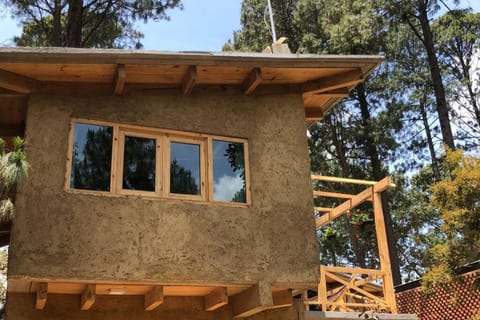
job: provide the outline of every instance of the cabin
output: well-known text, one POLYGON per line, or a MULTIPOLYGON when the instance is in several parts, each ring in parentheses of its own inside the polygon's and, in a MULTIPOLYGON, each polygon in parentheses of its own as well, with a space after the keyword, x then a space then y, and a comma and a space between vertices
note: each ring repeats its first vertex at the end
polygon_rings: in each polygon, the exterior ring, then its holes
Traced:
POLYGON ((6 317, 14 320, 71 319, 193 319, 226 320, 242 318, 261 319, 357 319, 361 312, 381 313, 382 319, 415 319, 414 315, 397 315, 379 195, 391 186, 390 178, 377 182, 311 175, 306 130, 309 124, 318 120, 381 62, 380 56, 334 56, 258 53, 163 52, 58 48, 0 48, 0 137, 24 136, 30 168, 29 180, 16 193, 16 213, 11 230, 6 317), (320 265, 317 229, 365 201, 374 203, 381 264, 380 271, 320 265), (363 184, 365 191, 350 195, 312 189, 312 179, 363 184), (312 195, 341 198, 344 202, 333 208, 314 208, 312 195))

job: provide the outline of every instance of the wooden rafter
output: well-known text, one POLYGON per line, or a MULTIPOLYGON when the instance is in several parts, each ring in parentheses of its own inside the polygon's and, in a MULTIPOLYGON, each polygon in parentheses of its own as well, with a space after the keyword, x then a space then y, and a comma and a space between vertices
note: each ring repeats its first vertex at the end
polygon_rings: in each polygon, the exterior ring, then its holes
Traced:
POLYGON ((227 288, 225 287, 221 287, 213 290, 211 293, 204 297, 204 302, 205 310, 208 311, 213 311, 227 304, 228 304, 228 299, 227 288))
POLYGON ((85 289, 82 293, 81 296, 80 309, 83 310, 88 310, 92 307, 95 302, 96 298, 96 285, 94 284, 88 284, 85 289))
POLYGON ((324 118, 324 113, 323 109, 315 107, 316 108, 311 108, 311 107, 305 109, 305 116, 306 120, 317 121, 315 120, 320 120, 324 118))
POLYGON ((249 95, 252 94, 255 89, 259 86, 263 79, 262 78, 262 73, 260 68, 254 68, 248 75, 243 82, 242 87, 243 91, 245 95, 249 95))
POLYGON ((317 191, 316 190, 312 192, 314 196, 320 196, 333 198, 352 199, 355 195, 340 193, 333 192, 317 191))
POLYGON ((44 282, 40 283, 39 283, 37 287, 36 296, 35 308, 38 310, 43 310, 45 306, 47 301, 48 287, 48 283, 44 282))
POLYGON ((144 299, 144 306, 146 311, 150 311, 153 310, 163 303, 164 298, 163 287, 164 286, 155 286, 149 291, 145 294, 144 299))
POLYGON ((21 75, 8 71, 0 69, 0 88, 10 90, 15 92, 20 93, 26 94, 34 92, 38 90, 40 86, 40 82, 34 79, 21 75))
POLYGON ((231 302, 233 314, 234 318, 242 318, 250 316, 265 310, 273 307, 273 301, 272 292, 270 284, 262 281, 261 281, 254 285, 248 289, 236 295, 231 297, 231 302))
POLYGON ((355 69, 350 71, 345 72, 306 82, 302 87, 303 93, 321 93, 346 88, 352 87, 364 81, 363 76, 361 69, 355 69))
POLYGON ((115 75, 113 82, 114 94, 117 95, 123 95, 125 86, 126 78, 126 69, 125 64, 118 64, 116 68, 115 75))
POLYGON ((184 95, 189 95, 193 89, 196 83, 197 79, 197 67, 195 66, 190 66, 187 71, 183 79, 182 84, 182 91, 184 95))
POLYGON ((349 92, 348 88, 343 88, 339 89, 316 93, 313 94, 316 96, 322 96, 336 98, 343 98, 348 96, 350 91, 349 92))

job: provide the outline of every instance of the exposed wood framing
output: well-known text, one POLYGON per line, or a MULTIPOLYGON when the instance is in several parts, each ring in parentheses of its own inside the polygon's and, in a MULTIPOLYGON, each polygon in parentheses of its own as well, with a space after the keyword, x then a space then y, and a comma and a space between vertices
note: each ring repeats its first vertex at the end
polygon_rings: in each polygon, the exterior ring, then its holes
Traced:
POLYGON ((114 90, 113 90, 115 95, 123 95, 125 86, 126 78, 126 71, 125 64, 118 64, 116 68, 115 74, 113 82, 114 90))
POLYGON ((293 299, 292 292, 291 288, 286 290, 276 291, 272 293, 273 304, 275 308, 285 307, 289 307, 293 305, 293 299))
POLYGON ((88 310, 92 307, 95 302, 96 298, 96 285, 94 284, 88 284, 85 289, 81 295, 80 309, 83 310, 88 310))
POLYGON ((48 287, 48 283, 42 282, 43 283, 39 283, 37 287, 36 296, 35 308, 38 310, 43 310, 45 306, 47 301, 48 287))
MULTIPOLYGON (((346 178, 327 176, 315 175, 311 175, 312 180, 331 182, 343 183, 347 183, 365 185, 369 185, 373 186, 385 180, 384 179, 379 182, 375 181, 367 180, 356 179, 346 178)), ((395 185, 391 183, 391 179, 390 182, 390 186, 388 187, 395 187, 395 185)), ((386 183, 384 181, 382 184, 383 187, 383 183, 386 183)))
POLYGON ((313 94, 316 96, 323 96, 335 98, 343 98, 348 96, 350 91, 346 88, 343 88, 339 89, 330 91, 315 93, 313 94))
MULTIPOLYGON (((393 289, 393 280, 392 275, 390 258, 387 238, 384 218, 381 200, 381 195, 378 191, 372 193, 373 199, 373 207, 376 230, 377 243, 380 263, 381 269, 385 273, 384 284, 384 292, 387 303, 390 307, 392 313, 396 314, 397 310, 394 290, 393 289)), ((379 186, 378 189, 381 190, 382 186, 379 186)))
POLYGON ((313 193, 314 196, 320 196, 333 198, 337 198, 350 199, 354 197, 354 195, 341 193, 332 192, 318 191, 314 190, 313 193))
POLYGON ((307 82, 302 86, 303 93, 321 93, 335 90, 340 89, 352 87, 362 82, 363 82, 363 74, 361 69, 357 69, 334 75, 307 82))
POLYGON ((34 79, 21 75, 15 73, 0 69, 0 88, 2 88, 13 91, 19 93, 25 93, 23 94, 34 92, 38 90, 40 86, 40 82, 34 79))
POLYGON ((144 306, 146 311, 150 311, 153 310, 163 303, 164 297, 163 290, 163 286, 154 286, 150 291, 145 294, 144 299, 144 306))
POLYGON ((254 68, 245 79, 243 82, 242 87, 243 91, 245 95, 249 95, 253 93, 253 92, 258 86, 262 81, 262 73, 260 68, 254 68))
POLYGON ((270 284, 262 281, 260 281, 255 285, 244 291, 236 295, 231 297, 231 302, 233 314, 234 318, 242 318, 250 316, 265 310, 273 307, 273 301, 272 292, 270 284))
POLYGON ((323 109, 319 108, 306 108, 305 111, 305 117, 307 121, 314 121, 323 119, 324 115, 323 109))
POLYGON ((187 71, 184 77, 182 84, 182 91, 184 95, 189 95, 191 92, 196 83, 197 79, 197 67, 195 66, 190 66, 187 71))
POLYGON ((325 207, 314 207, 315 212, 316 211, 323 212, 330 212, 334 209, 333 208, 325 207))
POLYGON ((221 287, 213 290, 211 293, 204 297, 204 302, 205 310, 208 311, 213 311, 227 304, 228 304, 228 299, 227 288, 225 287, 221 287))

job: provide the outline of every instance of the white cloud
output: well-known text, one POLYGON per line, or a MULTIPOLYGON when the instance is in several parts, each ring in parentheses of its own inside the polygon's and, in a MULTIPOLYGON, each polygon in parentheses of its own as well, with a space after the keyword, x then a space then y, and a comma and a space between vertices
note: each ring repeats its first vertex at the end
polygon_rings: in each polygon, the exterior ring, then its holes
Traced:
POLYGON ((234 196, 238 191, 242 189, 243 185, 243 179, 239 176, 241 175, 233 176, 224 175, 219 178, 217 183, 214 184, 214 197, 216 201, 231 201, 234 196))

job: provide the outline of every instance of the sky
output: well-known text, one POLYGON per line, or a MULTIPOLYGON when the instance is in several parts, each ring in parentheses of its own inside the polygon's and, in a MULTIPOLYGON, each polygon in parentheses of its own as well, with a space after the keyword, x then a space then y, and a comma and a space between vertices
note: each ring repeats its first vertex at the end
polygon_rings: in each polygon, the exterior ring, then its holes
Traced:
MULTIPOLYGON (((240 18, 241 0, 183 0, 184 10, 176 9, 169 11, 170 21, 149 22, 148 24, 138 23, 139 28, 145 35, 143 41, 144 49, 153 50, 178 51, 221 51, 223 45, 232 37, 233 31, 240 29, 240 18)), ((4 7, 0 5, 0 46, 13 46, 13 36, 20 34, 21 30, 17 22, 13 21, 4 7)), ((470 5, 476 12, 480 12, 480 0, 461 0, 462 7, 470 5)))

